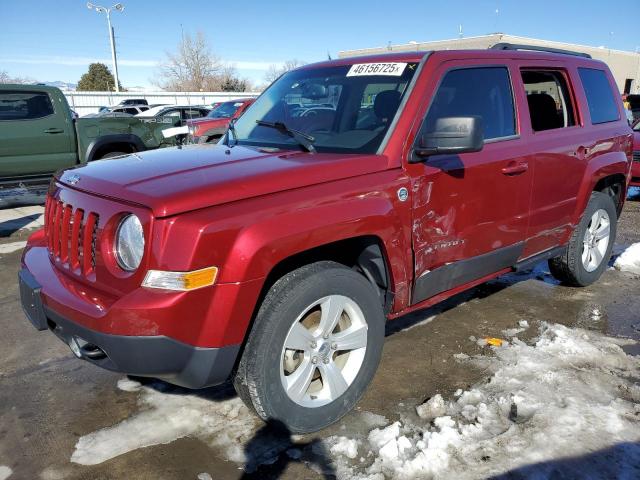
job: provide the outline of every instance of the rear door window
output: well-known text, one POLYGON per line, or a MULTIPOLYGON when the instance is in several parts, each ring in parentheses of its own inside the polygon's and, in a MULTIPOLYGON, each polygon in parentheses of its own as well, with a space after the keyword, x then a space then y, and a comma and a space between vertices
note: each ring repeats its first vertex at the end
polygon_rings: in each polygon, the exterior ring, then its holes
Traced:
POLYGON ((450 117, 481 116, 483 120, 485 140, 508 137, 516 134, 516 125, 513 95, 509 73, 506 67, 476 67, 449 71, 444 77, 434 97, 425 121, 425 128, 427 132, 432 131, 435 127, 436 122, 439 118, 450 117))
POLYGON ((526 94, 532 128, 536 132, 567 127, 576 125, 575 116, 566 79, 562 72, 550 70, 533 70, 525 69, 521 74, 526 94))
POLYGON ((587 99, 592 124, 597 124, 616 121, 620 118, 618 109, 612 89, 606 73, 602 70, 586 68, 578 68, 579 75, 581 79, 587 99))
POLYGON ((46 93, 38 92, 8 91, 0 93, 0 120, 28 120, 41 118, 54 114, 53 106, 49 97, 46 93))

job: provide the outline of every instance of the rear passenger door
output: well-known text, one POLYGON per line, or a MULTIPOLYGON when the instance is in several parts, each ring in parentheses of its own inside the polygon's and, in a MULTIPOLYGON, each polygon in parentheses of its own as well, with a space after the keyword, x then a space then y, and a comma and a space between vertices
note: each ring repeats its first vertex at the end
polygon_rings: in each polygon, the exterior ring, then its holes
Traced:
POLYGON ((54 106, 54 102, 46 92, 19 90, 12 91, 2 90, 0 94, 0 178, 21 177, 42 174, 49 174, 59 169, 75 164, 76 158, 73 125, 67 106, 59 103, 54 106))
POLYGON ((511 70, 505 65, 480 65, 469 67, 468 62, 446 62, 437 71, 436 78, 442 79, 431 97, 431 102, 421 128, 423 133, 428 133, 439 117, 479 116, 483 118, 485 143, 482 151, 457 155, 434 155, 418 163, 407 165, 413 184, 413 241, 415 260, 415 281, 412 303, 416 303, 442 292, 484 277, 516 263, 522 254, 528 221, 531 182, 532 176, 522 152, 526 147, 519 137, 511 70))
POLYGON ((576 207, 578 191, 586 170, 584 147, 579 140, 581 128, 571 74, 560 62, 537 61, 534 65, 519 63, 518 84, 524 91, 526 102, 522 128, 522 137, 526 142, 528 151, 532 152, 527 159, 533 174, 530 221, 524 258, 535 255, 560 245, 569 230, 576 207))

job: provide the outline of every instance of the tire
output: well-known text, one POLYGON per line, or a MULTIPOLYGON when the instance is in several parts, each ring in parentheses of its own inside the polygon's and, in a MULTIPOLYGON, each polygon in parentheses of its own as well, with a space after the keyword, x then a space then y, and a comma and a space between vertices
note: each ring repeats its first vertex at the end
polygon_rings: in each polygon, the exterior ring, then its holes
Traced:
POLYGON ((106 154, 101 156, 100 159, 105 159, 112 158, 120 156, 128 155, 130 153, 114 151, 116 152, 110 152, 106 154))
POLYGON ((598 280, 607 267, 616 236, 617 226, 617 213, 615 205, 611 197, 600 192, 593 192, 580 222, 572 234, 564 254, 549 260, 549 266, 551 274, 563 283, 572 286, 586 287, 598 280), (604 235, 606 230, 608 236, 599 239, 593 237, 594 230, 598 230, 598 236, 604 235), (605 227, 605 220, 608 224, 608 231, 605 227), (587 245, 592 245, 586 251, 587 245), (600 212, 600 217, 595 216, 600 212), (602 244, 606 241, 606 246, 602 244))
POLYGON ((337 421, 354 407, 372 380, 380 360, 384 338, 385 316, 377 294, 368 281, 361 275, 337 263, 324 261, 302 267, 284 276, 272 286, 261 305, 248 339, 234 379, 234 386, 241 399, 264 420, 279 420, 293 433, 307 433, 317 431, 337 421), (326 338, 321 333, 322 311, 343 312, 334 316, 339 322, 326 338), (345 331, 350 335, 351 344, 346 344, 345 331), (298 349, 285 349, 285 341, 298 349), (295 382, 296 378, 306 378, 310 382, 295 382))

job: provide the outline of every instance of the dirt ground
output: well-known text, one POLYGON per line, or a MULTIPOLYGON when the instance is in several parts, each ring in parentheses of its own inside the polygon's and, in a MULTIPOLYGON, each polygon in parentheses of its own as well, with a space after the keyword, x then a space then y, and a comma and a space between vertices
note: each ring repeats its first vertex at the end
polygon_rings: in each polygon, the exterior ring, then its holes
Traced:
MULTIPOLYGON (((137 424, 129 420, 152 408, 141 401, 141 391, 125 391, 116 385, 124 376, 102 370, 74 358, 67 347, 48 332, 36 332, 21 312, 16 280, 20 250, 10 253, 0 253, 0 369, 0 465, 8 466, 13 472, 9 479, 192 479, 279 478, 294 479, 331 478, 332 470, 328 453, 321 448, 304 448, 329 435, 366 432, 379 415, 390 421, 415 413, 415 406, 438 393, 446 396, 486 378, 486 372, 455 360, 455 354, 475 355, 484 349, 469 337, 501 337, 503 330, 516 327, 520 320, 526 319, 532 327, 521 339, 527 341, 535 335, 541 322, 551 322, 597 330, 613 335, 640 339, 640 291, 638 279, 609 269, 594 286, 582 290, 560 286, 549 275, 545 264, 539 264, 533 272, 507 275, 457 296, 438 306, 421 311, 389 323, 383 359, 373 383, 355 411, 334 426, 313 436, 275 438, 258 422, 246 417, 249 413, 241 411, 239 417, 226 414, 217 435, 222 438, 226 429, 232 430, 241 423, 247 428, 240 449, 257 464, 264 452, 253 455, 251 449, 257 445, 288 444, 291 448, 266 465, 244 465, 229 454, 229 445, 197 435, 166 435, 167 442, 131 450, 95 465, 83 465, 70 461, 80 438, 114 425, 129 426, 128 435, 144 437, 164 420, 161 413, 152 421, 137 424), (596 320, 591 314, 595 307, 602 313, 596 320)), ((152 381, 149 386, 172 402, 184 400, 186 408, 207 408, 233 401, 234 392, 226 385, 194 393, 152 381)), ((640 240, 640 194, 627 202, 619 227, 616 250, 640 240)), ((0 241, 0 245, 24 240, 27 232, 18 231, 0 241)), ((637 346, 625 347, 633 354, 640 353, 637 346)), ((122 437, 123 444, 136 439, 122 437)))

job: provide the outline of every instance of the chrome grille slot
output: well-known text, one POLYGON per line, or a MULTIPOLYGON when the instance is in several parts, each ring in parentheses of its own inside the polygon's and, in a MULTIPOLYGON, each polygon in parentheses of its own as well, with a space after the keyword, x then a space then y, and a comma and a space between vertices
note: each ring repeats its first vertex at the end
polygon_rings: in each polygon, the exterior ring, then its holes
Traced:
POLYGON ((45 233, 47 237, 48 251, 55 262, 81 275, 88 276, 94 272, 96 265, 96 253, 99 215, 93 212, 86 213, 82 208, 75 208, 51 197, 47 197, 45 208, 45 233))

